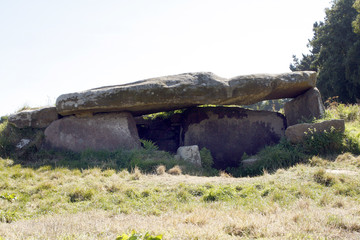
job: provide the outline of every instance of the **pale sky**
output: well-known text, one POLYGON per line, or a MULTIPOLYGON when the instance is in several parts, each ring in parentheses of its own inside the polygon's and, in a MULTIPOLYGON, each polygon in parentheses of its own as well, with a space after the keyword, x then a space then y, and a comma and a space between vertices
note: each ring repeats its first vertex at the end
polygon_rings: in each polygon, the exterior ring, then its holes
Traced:
POLYGON ((258 73, 277 73, 290 72, 289 67, 293 54, 307 53, 306 43, 313 36, 312 26, 315 21, 322 21, 325 15, 324 9, 331 6, 330 0, 136 0, 0 0, 0 116, 13 113, 25 105, 35 107, 55 104, 56 99, 59 95, 109 85, 121 84, 154 77, 191 72, 210 71, 222 77, 233 77, 239 75, 258 73))

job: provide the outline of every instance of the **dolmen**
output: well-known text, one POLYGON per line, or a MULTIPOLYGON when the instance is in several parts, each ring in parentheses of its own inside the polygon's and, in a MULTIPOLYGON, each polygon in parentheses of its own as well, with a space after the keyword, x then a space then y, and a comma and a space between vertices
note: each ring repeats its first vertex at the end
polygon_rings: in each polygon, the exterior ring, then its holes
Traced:
POLYGON ((243 154, 254 154, 266 145, 277 143, 283 137, 288 126, 296 124, 302 118, 318 118, 324 114, 324 109, 319 92, 316 88, 316 72, 303 71, 279 74, 260 74, 240 76, 227 79, 208 72, 187 73, 148 79, 132 83, 96 88, 84 91, 60 95, 56 101, 56 107, 17 113, 9 117, 9 122, 20 128, 27 127, 44 129, 44 138, 43 147, 47 148, 80 152, 88 149, 113 151, 119 149, 132 149, 141 148, 140 139, 144 138, 159 143, 160 149, 175 152, 181 146, 197 145, 200 149, 204 147, 208 148, 212 153, 216 167, 233 166, 238 165, 243 154), (240 106, 253 104, 265 100, 283 99, 284 98, 293 98, 285 107, 285 116, 279 113, 264 111, 257 111, 241 108, 240 106), (148 119, 143 116, 149 114, 174 110, 183 109, 183 111, 166 119, 148 119), (37 116, 47 112, 43 120, 37 116))

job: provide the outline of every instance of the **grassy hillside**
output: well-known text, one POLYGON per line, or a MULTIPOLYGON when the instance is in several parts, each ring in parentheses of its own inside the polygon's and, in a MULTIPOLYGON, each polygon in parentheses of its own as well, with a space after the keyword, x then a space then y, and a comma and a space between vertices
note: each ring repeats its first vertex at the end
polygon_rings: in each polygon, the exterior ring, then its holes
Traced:
POLYGON ((328 159, 313 157, 308 164, 300 164, 285 170, 281 168, 274 173, 251 178, 232 178, 225 175, 221 177, 200 177, 185 175, 143 175, 136 169, 132 174, 126 171, 102 170, 95 168, 83 170, 75 169, 42 167, 37 169, 23 167, 13 164, 11 160, 0 159, 0 235, 5 239, 115 239, 117 235, 135 230, 142 233, 163 234, 165 239, 236 239, 240 237, 248 238, 311 239, 339 238, 356 239, 360 238, 360 158, 347 153, 338 156, 334 159, 328 159))
POLYGON ((36 152, 26 156, 31 158, 26 162, 20 158, 12 158, 6 148, 9 139, 4 138, 4 131, 10 131, 5 120, 0 126, 0 140, 3 156, 0 160, 0 239, 114 239, 124 233, 128 234, 133 230, 139 233, 155 235, 162 234, 164 239, 252 239, 256 238, 275 239, 360 239, 360 106, 332 104, 327 110, 327 118, 342 118, 346 120, 346 133, 342 135, 313 135, 301 146, 292 145, 285 141, 275 146, 265 148, 258 156, 261 160, 259 164, 250 169, 226 169, 234 175, 254 174, 255 177, 235 178, 224 172, 220 172, 209 167, 210 158, 207 152, 202 152, 207 158, 207 169, 196 169, 184 163, 175 162, 170 154, 158 151, 150 144, 144 150, 133 152, 85 152, 81 154, 50 152, 36 152), (186 175, 186 173, 201 175, 221 175, 210 177, 186 175), (178 167, 173 168, 175 164, 181 164, 183 175, 178 167), (328 149, 330 141, 335 149, 328 149), (155 169, 160 163, 165 166, 155 169))

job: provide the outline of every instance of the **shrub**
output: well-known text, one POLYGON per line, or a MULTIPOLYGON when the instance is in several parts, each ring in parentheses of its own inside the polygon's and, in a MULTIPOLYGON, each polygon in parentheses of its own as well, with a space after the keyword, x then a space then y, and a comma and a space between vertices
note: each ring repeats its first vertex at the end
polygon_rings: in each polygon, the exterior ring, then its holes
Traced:
POLYGON ((259 152, 256 156, 258 159, 254 164, 244 169, 242 168, 234 169, 234 168, 226 170, 234 176, 258 175, 263 173, 264 171, 273 172, 280 168, 286 168, 294 165, 301 162, 304 162, 307 157, 298 147, 293 145, 285 139, 282 139, 279 144, 271 146, 267 146, 259 152))
POLYGON ((326 131, 319 132, 314 129, 309 129, 304 140, 300 145, 305 153, 313 155, 324 154, 328 154, 339 153, 343 152, 345 148, 344 141, 345 137, 344 133, 337 131, 332 127, 330 131, 326 131))
POLYGON ((210 150, 209 150, 205 147, 200 150, 201 162, 203 168, 206 169, 211 169, 214 162, 213 163, 213 158, 211 154, 210 150))

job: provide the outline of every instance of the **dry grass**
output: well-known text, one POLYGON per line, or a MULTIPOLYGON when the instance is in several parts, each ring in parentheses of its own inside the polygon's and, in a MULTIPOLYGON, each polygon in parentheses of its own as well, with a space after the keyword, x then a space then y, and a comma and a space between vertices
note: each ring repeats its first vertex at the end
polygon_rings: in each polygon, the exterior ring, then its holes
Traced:
POLYGON ((224 171, 220 171, 219 174, 220 177, 225 178, 231 178, 232 176, 232 175, 224 171))
POLYGON ((135 167, 131 172, 131 174, 130 179, 133 180, 139 180, 141 178, 142 174, 140 169, 136 166, 135 167))
POLYGON ((157 175, 161 175, 165 174, 166 170, 166 167, 163 165, 159 165, 156 169, 156 173, 157 175))
POLYGON ((271 211, 263 213, 256 212, 245 212, 240 209, 235 209, 231 211, 218 210, 216 204, 194 209, 188 213, 178 213, 173 211, 159 216, 147 216, 136 214, 115 214, 102 211, 95 211, 83 213, 48 216, 30 220, 23 220, 8 224, 0 223, 0 235, 8 239, 114 239, 122 233, 135 229, 139 232, 149 232, 155 234, 164 234, 164 239, 233 239, 244 238, 255 239, 259 238, 274 239, 316 239, 320 238, 335 239, 360 239, 359 217, 348 209, 329 208, 324 211, 324 209, 310 203, 305 199, 300 199, 295 204, 293 208, 289 209, 276 208, 271 211))
POLYGON ((182 174, 182 170, 181 170, 180 166, 177 165, 172 168, 168 170, 168 173, 172 175, 180 175, 182 174))
POLYGON ((135 168, 132 172, 107 170, 103 171, 97 168, 84 170, 54 169, 44 167, 36 170, 13 165, 8 159, 0 162, 0 215, 5 216, 2 210, 17 211, 20 217, 8 223, 0 220, 0 238, 9 239, 114 239, 119 235, 135 230, 142 233, 148 232, 154 235, 163 234, 165 239, 355 239, 360 239, 360 193, 359 189, 360 169, 352 164, 358 157, 345 154, 335 157, 330 161, 321 158, 322 166, 299 165, 286 170, 280 169, 276 173, 250 178, 236 178, 224 176, 212 177, 201 177, 185 175, 145 175, 135 168), (15 200, 6 199, 11 192, 20 198, 15 200))

